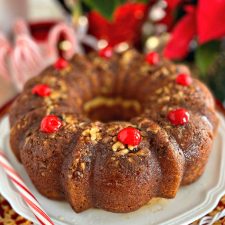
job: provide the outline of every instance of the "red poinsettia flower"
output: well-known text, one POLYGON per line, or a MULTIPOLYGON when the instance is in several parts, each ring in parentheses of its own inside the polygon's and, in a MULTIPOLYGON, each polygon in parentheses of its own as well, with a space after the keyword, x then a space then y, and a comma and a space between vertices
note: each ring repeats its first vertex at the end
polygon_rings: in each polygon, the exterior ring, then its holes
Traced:
POLYGON ((202 0, 199 0, 198 5, 197 19, 198 35, 198 39, 200 44, 202 44, 212 40, 215 40, 220 39, 225 36, 225 1, 221 0, 206 1, 202 0))
POLYGON ((108 21, 97 12, 95 11, 90 12, 88 16, 89 22, 89 32, 93 35, 99 39, 105 39, 110 46, 114 46, 119 43, 123 42, 127 42, 131 44, 137 44, 140 39, 141 27, 145 19, 147 11, 147 5, 142 3, 127 3, 120 6, 114 12, 112 21, 108 21))
POLYGON ((196 25, 196 8, 192 6, 187 6, 186 9, 187 14, 180 20, 173 30, 171 34, 171 38, 164 50, 164 56, 170 59, 174 59, 174 60, 183 58, 184 57, 188 54, 190 41, 191 41, 196 33, 197 30, 196 25))
POLYGON ((199 44, 203 44, 209 41, 213 40, 217 40, 225 37, 225 1, 217 0, 205 2, 204 0, 199 0, 197 6, 185 6, 186 11, 186 15, 182 17, 173 29, 171 33, 171 37, 167 45, 164 50, 164 54, 167 58, 174 59, 182 59, 187 55, 189 51, 189 46, 191 41, 196 36, 199 44))

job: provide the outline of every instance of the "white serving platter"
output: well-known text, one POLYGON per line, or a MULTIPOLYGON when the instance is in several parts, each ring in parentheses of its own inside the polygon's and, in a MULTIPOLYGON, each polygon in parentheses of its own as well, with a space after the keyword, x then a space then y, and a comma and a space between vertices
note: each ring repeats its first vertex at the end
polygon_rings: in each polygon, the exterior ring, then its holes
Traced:
MULTIPOLYGON (((163 225, 179 225, 188 224, 202 217, 215 208, 221 198, 225 193, 225 121, 223 116, 219 115, 220 121, 220 126, 217 134, 206 170, 203 176, 196 182, 188 186, 182 187, 179 191, 175 199, 168 200, 162 199, 156 199, 150 202, 149 204, 134 212, 125 214, 120 214, 112 213, 97 209, 91 209, 78 214, 71 209, 68 203, 55 201, 50 200, 40 195, 32 184, 23 167, 16 159, 10 149, 9 142, 9 124, 7 115, 0 123, 0 147, 5 153, 12 164, 24 180, 27 185, 56 225, 142 225, 154 225, 158 224, 163 225)), ((35 223, 37 222, 34 216, 17 192, 15 190, 2 168, 0 168, 0 192, 10 203, 16 212, 35 223)))

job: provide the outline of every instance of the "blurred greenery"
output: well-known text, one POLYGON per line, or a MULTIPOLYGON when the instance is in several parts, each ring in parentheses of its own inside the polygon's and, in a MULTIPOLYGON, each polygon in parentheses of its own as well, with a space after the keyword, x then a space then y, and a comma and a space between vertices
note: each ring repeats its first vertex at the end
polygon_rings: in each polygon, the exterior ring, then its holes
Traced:
POLYGON ((204 79, 204 77, 207 73, 207 72, 211 65, 212 66, 218 56, 218 54, 220 50, 220 42, 218 41, 212 41, 202 45, 198 46, 195 53, 195 62, 200 72, 200 76, 204 79))
POLYGON ((127 1, 125 0, 112 0, 108 1, 96 0, 83 0, 84 3, 92 9, 97 11, 103 16, 109 20, 112 20, 113 13, 116 8, 120 5, 121 5, 127 1))
MULTIPOLYGON (((124 0, 112 0, 108 1, 104 0, 82 0, 85 4, 93 10, 94 10, 98 11, 101 15, 105 17, 106 19, 111 20, 113 19, 113 14, 116 8, 121 5, 128 1, 124 0)), ((137 0, 133 2, 138 2, 147 3, 151 0, 137 0)))
POLYGON ((223 52, 221 51, 218 55, 216 59, 209 69, 204 80, 211 89, 213 92, 216 98, 223 102, 225 102, 225 61, 225 52, 223 52))

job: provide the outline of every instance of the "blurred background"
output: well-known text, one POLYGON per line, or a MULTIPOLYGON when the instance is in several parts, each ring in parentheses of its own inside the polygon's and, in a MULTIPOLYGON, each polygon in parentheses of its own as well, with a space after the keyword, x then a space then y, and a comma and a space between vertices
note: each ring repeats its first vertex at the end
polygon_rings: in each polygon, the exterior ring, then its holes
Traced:
POLYGON ((199 78, 209 86, 218 100, 224 103, 225 97, 225 40, 225 1, 218 0, 208 1, 206 5, 204 0, 138 0, 134 1, 118 0, 105 1, 91 0, 0 0, 0 107, 2 105, 21 91, 26 80, 37 75, 40 71, 60 57, 68 59, 76 52, 83 54, 91 51, 105 48, 109 46, 123 51, 132 46, 143 52, 156 52, 177 63, 188 65, 191 69, 193 74, 199 78))

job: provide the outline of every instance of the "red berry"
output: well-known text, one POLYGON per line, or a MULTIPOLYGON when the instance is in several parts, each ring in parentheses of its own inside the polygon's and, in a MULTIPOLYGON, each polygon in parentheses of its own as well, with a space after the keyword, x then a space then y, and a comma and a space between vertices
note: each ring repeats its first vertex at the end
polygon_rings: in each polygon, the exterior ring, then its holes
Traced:
POLYGON ((188 86, 192 83, 192 79, 190 75, 184 73, 180 73, 176 78, 176 83, 181 85, 184 86, 188 86))
POLYGON ((123 129, 118 133, 117 137, 118 139, 121 143, 133 146, 138 146, 141 141, 141 134, 139 130, 135 128, 131 127, 128 127, 123 129))
POLYGON ((53 133, 59 130, 62 125, 62 122, 57 116, 53 115, 47 115, 49 116, 44 117, 41 122, 41 126, 40 130, 43 132, 48 133, 53 133))
POLYGON ((147 54, 145 59, 147 63, 151 65, 155 65, 159 63, 160 59, 159 54, 156 52, 151 52, 147 54))
POLYGON ((64 69, 70 64, 63 58, 59 58, 55 63, 54 65, 55 69, 60 70, 64 69))
POLYGON ((35 86, 34 87, 32 90, 32 94, 35 94, 40 96, 43 97, 49 96, 51 94, 51 90, 48 85, 43 84, 39 84, 35 86))
POLYGON ((173 110, 168 113, 168 118, 173 125, 183 125, 187 123, 188 123, 190 115, 189 114, 185 109, 181 108, 173 110))
POLYGON ((100 57, 108 59, 109 57, 110 59, 113 54, 113 48, 109 46, 108 46, 102 49, 100 49, 98 53, 100 57))

